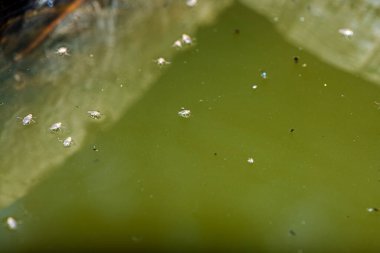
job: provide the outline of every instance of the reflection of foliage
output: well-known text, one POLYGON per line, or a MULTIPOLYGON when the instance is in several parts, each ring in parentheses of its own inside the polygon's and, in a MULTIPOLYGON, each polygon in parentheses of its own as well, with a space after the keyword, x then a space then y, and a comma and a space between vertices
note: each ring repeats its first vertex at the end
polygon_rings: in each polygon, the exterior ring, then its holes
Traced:
POLYGON ((90 110, 99 110, 104 116, 97 122, 102 126, 111 124, 121 117, 124 111, 144 93, 163 70, 152 61, 162 56, 169 57, 177 51, 172 47, 172 43, 183 33, 193 34, 197 27, 212 20, 230 1, 203 0, 194 8, 190 8, 182 1, 174 1, 169 4, 165 1, 136 1, 112 1, 111 7, 105 8, 93 1, 88 2, 69 16, 54 32, 47 41, 30 55, 17 64, 0 65, 10 74, 2 74, 3 81, 2 90, 7 92, 0 95, 0 102, 5 101, 0 118, 0 153, 3 154, 0 163, 0 206, 5 206, 27 193, 32 186, 39 182, 49 169, 64 161, 64 159, 79 149, 86 135, 86 125, 95 123, 86 113, 90 110), (48 128, 55 122, 61 122, 65 126, 63 139, 71 135, 76 144, 65 150, 57 139, 57 135, 51 134, 48 128), (26 129, 16 118, 31 113, 36 117, 36 123, 26 129), (60 56, 55 53, 60 46, 67 46, 70 51, 70 56, 60 56), (77 17, 81 17, 80 27, 75 26, 77 17), (16 91, 13 87, 19 87, 16 91))
POLYGON ((357 1, 323 1, 315 0, 297 1, 275 0, 268 1, 252 0, 242 0, 242 2, 265 15, 271 19, 279 30, 291 41, 307 49, 325 61, 348 71, 357 72, 364 77, 376 82, 380 84, 380 69, 378 68, 380 61, 380 57, 378 56, 380 36, 380 5, 374 1, 367 0, 357 1), (350 38, 346 38, 340 35, 338 30, 342 28, 348 28, 354 30, 354 36, 350 38))

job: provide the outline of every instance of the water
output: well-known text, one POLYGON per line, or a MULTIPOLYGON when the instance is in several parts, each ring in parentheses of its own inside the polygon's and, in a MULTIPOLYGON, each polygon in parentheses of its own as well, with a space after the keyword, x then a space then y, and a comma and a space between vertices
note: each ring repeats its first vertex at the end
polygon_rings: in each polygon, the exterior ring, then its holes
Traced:
POLYGON ((3 249, 105 249, 216 250, 308 252, 333 251, 374 251, 380 247, 376 234, 380 223, 378 211, 369 212, 368 208, 379 208, 380 159, 378 159, 380 112, 377 102, 380 96, 380 86, 326 64, 304 50, 285 41, 269 21, 246 7, 236 3, 224 11, 215 23, 202 27, 194 34, 196 45, 173 56, 170 64, 162 69, 156 66, 163 74, 143 96, 110 127, 102 127, 108 121, 106 112, 103 121, 88 123, 86 136, 77 146, 77 152, 68 158, 44 180, 11 206, 2 210, 2 217, 13 216, 18 222, 17 231, 0 230, 0 241, 3 249), (191 109, 191 117, 183 118, 177 115, 181 108, 191 109), (259 75, 264 69, 269 78, 264 79, 259 75), (246 161, 251 158, 255 160, 253 164, 246 161), (252 89, 252 84, 258 85, 258 89, 252 89), (294 56, 300 59, 295 64, 294 56))

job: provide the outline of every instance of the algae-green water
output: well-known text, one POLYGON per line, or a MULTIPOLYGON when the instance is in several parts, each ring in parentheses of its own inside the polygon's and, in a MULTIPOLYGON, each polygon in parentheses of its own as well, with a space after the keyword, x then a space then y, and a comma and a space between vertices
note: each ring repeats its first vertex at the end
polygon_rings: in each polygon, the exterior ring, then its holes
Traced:
POLYGON ((195 45, 175 55, 168 66, 159 67, 162 75, 137 103, 132 106, 112 127, 104 128, 95 122, 88 129, 89 133, 78 151, 20 200, 2 211, 3 218, 7 215, 15 217, 19 222, 17 230, 11 231, 3 226, 0 230, 0 251, 112 250, 194 251, 201 250, 272 252, 319 252, 323 251, 348 252, 353 251, 376 252, 380 247, 377 233, 380 225, 380 214, 367 209, 380 207, 380 160, 378 154, 380 143, 380 110, 376 102, 380 100, 380 87, 375 84, 326 64, 296 45, 291 45, 279 34, 268 20, 239 4, 235 4, 223 11, 214 23, 201 27, 194 35, 195 45), (179 117, 178 112, 183 108, 191 110, 190 118, 179 117))

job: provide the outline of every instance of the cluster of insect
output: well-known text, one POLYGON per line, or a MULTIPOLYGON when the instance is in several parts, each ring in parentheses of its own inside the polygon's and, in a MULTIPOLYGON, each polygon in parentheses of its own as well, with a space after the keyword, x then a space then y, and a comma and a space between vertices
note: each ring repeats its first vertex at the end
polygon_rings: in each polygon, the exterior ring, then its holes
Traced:
MULTIPOLYGON (((193 38, 187 34, 182 34, 180 38, 174 41, 174 42, 172 45, 172 47, 179 49, 185 46, 189 46, 193 44, 193 38)), ((167 65, 172 63, 163 57, 160 57, 153 61, 159 66, 162 66, 167 65)))
MULTIPOLYGON (((35 123, 35 118, 32 113, 28 114, 24 117, 23 118, 17 117, 18 118, 22 120, 22 124, 23 126, 27 126, 32 124, 35 123)), ((64 127, 62 123, 63 122, 55 122, 49 127, 49 131, 52 133, 57 133, 63 131, 64 127)), ((58 140, 62 142, 63 146, 67 148, 72 146, 75 142, 71 136, 69 136, 62 140, 60 139, 58 140)), ((89 117, 96 120, 101 119, 102 115, 99 111, 93 110, 89 111, 87 111, 89 117)))

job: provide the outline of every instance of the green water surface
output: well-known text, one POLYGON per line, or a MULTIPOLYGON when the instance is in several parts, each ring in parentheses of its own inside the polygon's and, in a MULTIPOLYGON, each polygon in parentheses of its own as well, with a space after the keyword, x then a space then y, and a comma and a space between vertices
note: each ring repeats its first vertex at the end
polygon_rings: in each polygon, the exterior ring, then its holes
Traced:
POLYGON ((325 64, 302 49, 285 41, 265 18, 237 3, 223 12, 214 24, 200 28, 195 35, 196 45, 176 55, 168 66, 162 68, 162 76, 147 93, 109 129, 95 123, 90 126, 88 138, 81 145, 81 149, 25 197, 2 212, 21 220, 16 231, 0 229, 0 245, 5 250, 123 249, 263 251, 289 252, 374 251, 380 249, 378 237, 380 214, 367 212, 367 208, 380 207, 380 160, 378 155, 380 144, 380 111, 375 102, 380 100, 380 87, 325 64), (177 113, 182 107, 191 110, 191 118, 181 118, 177 113), (268 76, 265 80, 259 75, 264 70, 268 76), (293 61, 294 55, 300 58, 298 64, 293 61), (248 158, 254 158, 254 164, 248 163, 248 158))

